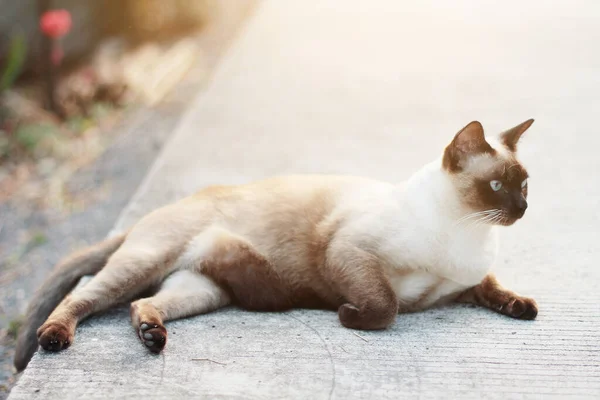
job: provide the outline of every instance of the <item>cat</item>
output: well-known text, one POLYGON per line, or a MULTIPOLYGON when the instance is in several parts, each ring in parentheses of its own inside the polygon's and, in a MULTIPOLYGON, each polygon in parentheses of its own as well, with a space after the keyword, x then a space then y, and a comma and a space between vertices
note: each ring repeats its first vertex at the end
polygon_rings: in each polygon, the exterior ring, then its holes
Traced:
POLYGON ((399 313, 412 312, 451 302, 475 303, 511 317, 530 320, 537 316, 537 302, 503 288, 490 271, 497 254, 496 226, 510 226, 523 216, 527 207, 528 174, 516 156, 518 140, 533 122, 532 118, 488 140, 481 124, 474 120, 457 133, 438 159, 424 166, 400 186, 359 177, 339 176, 300 176, 278 177, 239 186, 214 186, 146 215, 130 230, 73 255, 60 262, 32 300, 18 342, 14 366, 23 369, 39 345, 47 351, 60 351, 72 344, 77 322, 90 315, 131 299, 131 321, 141 341, 152 352, 161 352, 167 341, 166 321, 210 312, 231 304, 250 310, 280 311, 295 308, 318 308, 336 310, 342 326, 353 329, 374 330, 390 327, 399 313), (81 276, 96 274, 86 285, 68 294, 81 276), (143 292, 156 287, 151 297, 140 298, 143 292))

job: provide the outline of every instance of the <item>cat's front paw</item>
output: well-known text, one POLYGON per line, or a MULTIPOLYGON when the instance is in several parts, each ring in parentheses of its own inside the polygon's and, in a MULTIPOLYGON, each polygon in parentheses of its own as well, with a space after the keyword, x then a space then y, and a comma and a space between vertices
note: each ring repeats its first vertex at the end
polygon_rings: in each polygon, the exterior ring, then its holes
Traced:
POLYGON ((508 303, 501 305, 500 312, 504 314, 514 318, 527 320, 531 320, 535 319, 538 313, 538 308, 537 304, 534 299, 523 297, 515 297, 510 299, 508 303))
POLYGON ((59 322, 52 321, 46 323, 37 330, 38 342, 43 349, 49 351, 58 351, 68 348, 73 341, 74 335, 69 326, 59 322))

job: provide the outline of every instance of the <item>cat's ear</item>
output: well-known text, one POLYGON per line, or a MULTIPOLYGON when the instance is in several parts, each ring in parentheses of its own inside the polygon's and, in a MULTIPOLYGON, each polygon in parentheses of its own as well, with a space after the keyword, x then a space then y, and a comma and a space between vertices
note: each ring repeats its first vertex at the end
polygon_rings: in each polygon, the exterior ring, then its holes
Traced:
POLYGON ((517 148, 517 144, 519 140, 523 134, 533 123, 535 119, 530 119, 504 132, 499 136, 502 142, 510 151, 515 152, 517 148))
POLYGON ((494 153, 493 148, 489 145, 485 139, 483 127, 479 121, 472 121, 456 134, 452 142, 445 149, 443 160, 443 167, 452 172, 457 172, 461 170, 464 163, 469 157, 479 154, 486 153, 494 153))

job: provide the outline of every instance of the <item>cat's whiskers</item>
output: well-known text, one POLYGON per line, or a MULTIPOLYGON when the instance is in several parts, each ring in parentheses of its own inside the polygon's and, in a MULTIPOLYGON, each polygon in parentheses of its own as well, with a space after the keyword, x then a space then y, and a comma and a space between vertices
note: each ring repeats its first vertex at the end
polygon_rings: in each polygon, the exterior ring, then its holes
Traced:
POLYGON ((478 217, 485 216, 496 210, 484 210, 486 211, 482 211, 468 214, 462 217, 456 221, 456 224, 459 224, 465 221, 473 218, 478 217))
POLYGON ((487 210, 468 214, 459 219, 455 222, 455 226, 458 226, 466 222, 466 227, 477 226, 482 223, 486 222, 490 219, 495 217, 499 213, 501 213, 501 210, 496 209, 487 210))
POLYGON ((494 224, 501 221, 503 217, 502 213, 499 213, 493 217, 489 222, 490 224, 494 224))
POLYGON ((476 219, 478 220, 474 221, 473 227, 477 227, 486 224, 488 224, 495 220, 498 216, 498 212, 494 212, 489 214, 482 218, 476 219))
POLYGON ((488 225, 496 223, 504 218, 504 211, 497 209, 489 210, 478 215, 476 219, 467 220, 468 224, 466 225, 465 229, 469 229, 478 227, 482 225, 488 225))
POLYGON ((497 222, 501 224, 503 224, 507 222, 508 220, 508 218, 506 213, 503 209, 502 212, 500 214, 497 222))
POLYGON ((498 214, 494 220, 493 219, 492 223, 497 224, 502 224, 507 220, 507 216, 505 211, 504 210, 500 210, 498 214))

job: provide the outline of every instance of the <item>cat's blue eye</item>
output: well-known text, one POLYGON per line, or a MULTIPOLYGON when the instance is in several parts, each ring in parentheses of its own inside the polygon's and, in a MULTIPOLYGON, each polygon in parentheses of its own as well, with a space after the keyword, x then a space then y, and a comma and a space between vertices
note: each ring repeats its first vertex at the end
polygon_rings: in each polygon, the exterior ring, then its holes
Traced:
POLYGON ((490 185, 493 190, 496 191, 500 190, 502 187, 502 182, 501 182, 497 180, 492 180, 491 182, 490 180, 490 185))
POLYGON ((521 187, 524 188, 527 186, 527 179, 526 179, 521 183, 521 187))

